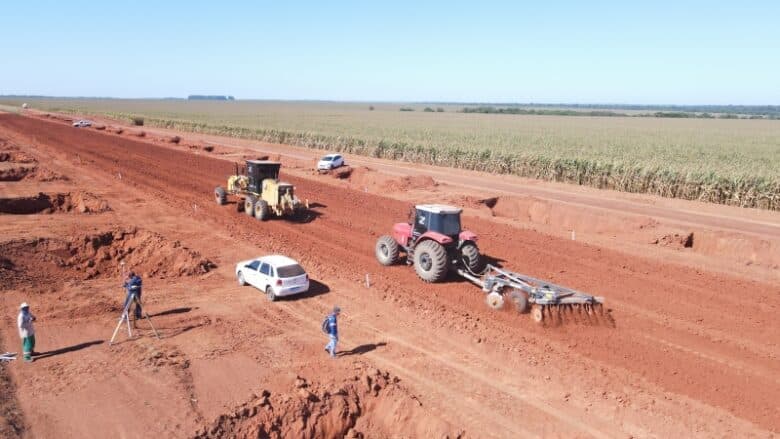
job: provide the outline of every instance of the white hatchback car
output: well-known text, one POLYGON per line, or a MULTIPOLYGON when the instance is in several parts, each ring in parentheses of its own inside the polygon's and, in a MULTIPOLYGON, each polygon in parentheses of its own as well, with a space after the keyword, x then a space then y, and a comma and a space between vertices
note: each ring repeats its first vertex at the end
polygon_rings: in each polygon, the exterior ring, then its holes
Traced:
POLYGON ((343 157, 339 154, 327 154, 318 162, 317 167, 318 171, 326 171, 337 168, 344 165, 344 161, 343 157))
POLYGON ((86 120, 80 120, 73 123, 73 127, 81 128, 82 127, 89 127, 93 124, 90 121, 86 120))
POLYGON ((294 260, 288 257, 280 255, 271 255, 239 262, 236 266, 236 275, 239 285, 244 286, 249 284, 265 292, 269 300, 273 301, 280 297, 303 293, 309 290, 309 279, 304 269, 294 260))

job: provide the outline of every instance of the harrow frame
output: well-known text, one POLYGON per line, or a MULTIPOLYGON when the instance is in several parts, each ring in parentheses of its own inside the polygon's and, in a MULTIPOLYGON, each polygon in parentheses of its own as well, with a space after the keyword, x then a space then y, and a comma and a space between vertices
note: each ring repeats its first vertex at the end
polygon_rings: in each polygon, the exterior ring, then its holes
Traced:
POLYGON ((552 312, 555 307, 558 312, 586 312, 589 316, 596 312, 603 314, 603 297, 592 295, 523 274, 506 270, 487 263, 485 270, 478 275, 461 268, 457 270, 458 274, 481 288, 485 294, 488 305, 495 309, 501 308, 504 304, 507 294, 515 304, 520 312, 526 312, 530 310, 533 320, 540 324, 546 316, 552 317, 552 312))

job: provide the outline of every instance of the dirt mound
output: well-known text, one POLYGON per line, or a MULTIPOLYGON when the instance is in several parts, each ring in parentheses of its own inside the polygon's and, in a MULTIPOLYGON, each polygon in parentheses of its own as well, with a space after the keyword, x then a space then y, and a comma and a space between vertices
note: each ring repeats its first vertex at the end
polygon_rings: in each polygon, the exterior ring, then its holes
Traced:
POLYGON ((658 245, 666 247, 679 248, 689 248, 693 247, 694 241, 694 233, 681 234, 675 233, 673 234, 668 234, 661 237, 655 239, 652 243, 658 245))
POLYGON ((33 157, 26 153, 21 151, 9 150, 11 151, 6 151, 0 152, 0 162, 26 163, 35 163, 36 161, 33 157))
POLYGON ((4 169, 0 169, 0 181, 20 181, 30 177, 36 169, 32 167, 15 167, 17 168, 4 169))
POLYGON ((373 169, 366 167, 342 167, 328 173, 336 178, 344 179, 362 189, 378 189, 396 191, 403 191, 419 189, 432 189, 440 185, 432 177, 425 175, 406 176, 398 178, 394 178, 378 172, 373 169))
POLYGON ((115 127, 111 126, 107 128, 108 131, 112 133, 121 135, 124 131, 124 129, 120 127, 115 127))
POLYGON ((19 167, 4 169, 0 169, 0 181, 19 181, 26 180, 46 182, 51 181, 65 181, 70 180, 65 176, 38 166, 21 166, 19 167))
POLYGON ((99 213, 111 210, 107 202, 88 192, 77 192, 73 193, 58 193, 52 194, 40 193, 36 196, 25 197, 5 198, 0 199, 0 214, 44 214, 74 212, 83 213, 99 213))
POLYGON ((399 384, 400 380, 376 369, 358 365, 359 370, 351 380, 323 385, 310 383, 304 378, 298 376, 290 393, 274 394, 265 390, 231 412, 221 416, 195 433, 194 438, 202 439, 227 437, 298 438, 326 438, 411 437, 462 437, 463 433, 457 431, 448 424, 423 408, 420 401, 399 384))
MULTIPOLYGON (((19 438, 24 436, 25 430, 25 423, 23 414, 19 406, 16 394, 16 386, 9 373, 8 363, 4 363, 0 362, 0 392, 3 396, 0 400, 0 437, 7 438, 19 438)), ((7 346, 0 334, 0 353, 6 351, 7 346)))
POLYGON ((418 175, 420 176, 409 176, 391 180, 388 183, 388 189, 393 190, 427 189, 431 189, 439 185, 431 176, 418 175))
POLYGON ((329 174, 338 179, 346 179, 350 177, 353 171, 353 168, 349 166, 344 166, 337 168, 328 172, 329 174))
POLYGON ((16 285, 31 286, 60 279, 111 277, 119 277, 122 262, 127 270, 133 270, 145 277, 174 277, 204 274, 217 266, 195 251, 185 247, 178 241, 169 241, 162 236, 153 232, 135 229, 116 229, 110 231, 82 234, 62 239, 52 238, 43 238, 28 240, 14 240, 0 244, 0 281, 16 285))

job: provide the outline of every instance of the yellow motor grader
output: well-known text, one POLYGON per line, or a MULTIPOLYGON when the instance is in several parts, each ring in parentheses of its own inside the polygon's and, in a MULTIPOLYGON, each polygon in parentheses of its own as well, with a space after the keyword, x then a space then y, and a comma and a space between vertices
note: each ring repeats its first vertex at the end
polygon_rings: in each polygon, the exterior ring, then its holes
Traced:
POLYGON ((239 212, 243 207, 244 213, 260 220, 267 220, 271 215, 282 216, 296 216, 309 208, 308 201, 302 202, 294 194, 294 188, 292 184, 279 181, 279 171, 282 163, 264 160, 247 160, 244 174, 240 172, 236 163, 236 173, 227 179, 227 189, 219 186, 214 190, 215 201, 220 205, 226 204, 229 195, 236 197, 239 212))

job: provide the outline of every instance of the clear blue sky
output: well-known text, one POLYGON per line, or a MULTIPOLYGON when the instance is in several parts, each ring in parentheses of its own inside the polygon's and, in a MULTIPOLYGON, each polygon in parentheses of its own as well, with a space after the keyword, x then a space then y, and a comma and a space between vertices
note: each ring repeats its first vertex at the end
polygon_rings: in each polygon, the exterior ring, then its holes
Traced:
POLYGON ((102 2, 25 1, 4 3, 0 17, 0 94, 39 94, 65 96, 183 97, 189 94, 232 94, 238 98, 415 101, 546 102, 670 104, 780 104, 780 1, 724 2, 653 1, 577 2, 405 2, 319 2, 140 1, 102 2))

